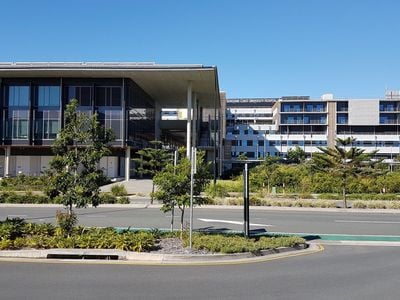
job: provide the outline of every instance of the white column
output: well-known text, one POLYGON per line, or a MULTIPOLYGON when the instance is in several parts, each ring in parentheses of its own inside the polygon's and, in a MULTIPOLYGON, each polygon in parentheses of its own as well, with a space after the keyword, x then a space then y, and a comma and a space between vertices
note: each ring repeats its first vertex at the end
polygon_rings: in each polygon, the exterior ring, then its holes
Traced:
POLYGON ((192 82, 190 81, 188 82, 187 93, 187 131, 186 142, 187 158, 190 159, 191 157, 191 121, 192 101, 192 82))
POLYGON ((10 146, 6 146, 5 149, 5 156, 4 173, 4 177, 7 177, 10 173, 10 160, 11 152, 11 148, 10 146))
POLYGON ((192 131, 192 146, 195 147, 197 146, 197 95, 198 94, 194 93, 193 106, 192 131))
POLYGON ((131 154, 131 148, 128 146, 125 153, 125 180, 128 181, 129 181, 130 177, 130 163, 131 157, 130 152, 131 154))
POLYGON ((160 122, 161 116, 161 108, 160 104, 156 102, 155 105, 155 140, 160 140, 161 136, 160 122))

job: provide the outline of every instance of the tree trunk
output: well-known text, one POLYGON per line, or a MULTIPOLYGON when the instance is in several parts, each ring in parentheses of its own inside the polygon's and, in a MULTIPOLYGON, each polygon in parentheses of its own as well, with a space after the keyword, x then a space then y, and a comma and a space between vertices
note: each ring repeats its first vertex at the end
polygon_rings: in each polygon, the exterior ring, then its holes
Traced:
POLYGON ((347 205, 346 189, 344 186, 343 188, 343 196, 344 204, 344 208, 348 208, 347 205))
POLYGON ((171 215, 171 232, 173 232, 174 222, 174 203, 172 204, 171 215))
POLYGON ((183 229, 184 215, 184 211, 185 213, 184 207, 179 209, 182 211, 181 212, 180 225, 180 238, 182 241, 183 237, 183 229))

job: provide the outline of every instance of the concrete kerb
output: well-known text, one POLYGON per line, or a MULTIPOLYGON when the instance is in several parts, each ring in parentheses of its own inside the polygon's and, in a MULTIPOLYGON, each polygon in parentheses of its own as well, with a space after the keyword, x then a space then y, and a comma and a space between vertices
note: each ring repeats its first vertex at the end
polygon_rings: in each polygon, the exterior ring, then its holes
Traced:
MULTIPOLYGON (((107 261, 111 263, 124 263, 146 265, 204 265, 227 264, 252 263, 272 260, 315 253, 323 251, 323 247, 318 244, 308 244, 306 248, 281 248, 274 250, 265 250, 258 254, 247 253, 225 254, 211 254, 205 255, 201 254, 183 255, 168 254, 148 253, 141 253, 117 250, 95 249, 55 249, 33 250, 4 250, 0 251, 0 260, 7 261, 11 261, 52 262, 66 261, 61 259, 48 259, 49 254, 74 255, 93 255, 118 256, 118 261, 107 261)), ((93 262, 93 260, 73 260, 75 262, 93 262)), ((97 262, 106 262, 98 260, 97 262)), ((67 261, 72 262, 69 258, 67 261)))
MULTIPOLYGON (((260 206, 249 206, 252 211, 260 210, 271 211, 291 211, 314 212, 326 212, 349 213, 361 213, 372 214, 377 213, 382 214, 400 214, 400 209, 355 209, 351 208, 347 209, 341 208, 319 208, 297 207, 282 207, 260 206)), ((118 208, 160 208, 163 206, 160 204, 150 204, 150 201, 142 203, 122 204, 102 204, 97 207, 104 208, 111 208, 109 207, 118 208)), ((50 208, 63 208, 64 206, 60 204, 14 204, 0 203, 0 208, 2 207, 6 208, 9 207, 20 207, 33 208, 37 207, 50 208)), ((201 206, 197 206, 196 209, 225 209, 242 210, 243 206, 215 205, 203 205, 201 206)), ((90 205, 87 207, 91 207, 90 205)))

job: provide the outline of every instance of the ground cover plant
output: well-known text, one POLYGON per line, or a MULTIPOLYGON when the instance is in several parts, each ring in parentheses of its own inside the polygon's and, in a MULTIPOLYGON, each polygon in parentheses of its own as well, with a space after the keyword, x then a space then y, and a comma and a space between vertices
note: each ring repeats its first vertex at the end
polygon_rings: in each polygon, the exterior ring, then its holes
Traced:
MULTIPOLYGON (((205 234, 195 233, 193 236, 192 248, 199 250, 203 249, 217 253, 235 253, 248 252, 257 253, 263 250, 271 249, 272 250, 282 247, 297 247, 306 243, 303 238, 293 236, 263 237, 247 239, 241 236, 235 235, 205 234)), ((189 244, 188 239, 184 239, 185 245, 189 244)))
POLYGON ((70 231, 66 233, 64 228, 50 224, 43 224, 27 223, 20 219, 7 219, 0 222, 0 250, 9 249, 36 248, 34 249, 64 248, 74 248, 111 249, 116 249, 128 251, 135 251, 139 252, 148 251, 154 248, 155 243, 155 239, 153 234, 149 232, 134 232, 127 230, 118 232, 113 228, 88 228, 80 226, 72 226, 75 224, 66 224, 70 231))
POLYGON ((34 191, 39 191, 43 190, 47 183, 47 176, 29 176, 21 174, 15 177, 9 177, 0 179, 0 191, 25 191, 29 190, 34 191))
MULTIPOLYGON (((79 226, 75 226, 76 219, 68 219, 69 213, 59 213, 58 221, 61 226, 55 226, 51 224, 45 224, 27 223, 23 220, 17 218, 0 221, 0 250, 5 250, 31 248, 38 249, 61 248, 100 249, 116 249, 128 251, 146 252, 147 251, 156 250, 157 240, 165 238, 176 238, 180 236, 180 232, 165 232, 155 229, 151 231, 145 231, 117 230, 113 228, 90 228, 79 226)), ((280 247, 297 247, 304 244, 305 240, 299 237, 290 236, 268 237, 259 237, 250 239, 246 239, 241 236, 235 235, 229 235, 198 233, 193 234, 193 248, 200 250, 205 249, 211 252, 218 253, 228 253, 251 252, 256 253, 262 250, 269 249, 276 249, 280 247)), ((187 233, 185 233, 183 239, 183 245, 187 247, 189 242, 187 233)))
MULTIPOLYGON (((0 203, 17 204, 62 204, 62 198, 58 197, 51 198, 45 195, 35 194, 28 192, 22 193, 20 192, 8 191, 6 192, 0 192, 0 203)), ((99 193, 99 204, 130 204, 128 197, 117 197, 109 193, 99 193)))

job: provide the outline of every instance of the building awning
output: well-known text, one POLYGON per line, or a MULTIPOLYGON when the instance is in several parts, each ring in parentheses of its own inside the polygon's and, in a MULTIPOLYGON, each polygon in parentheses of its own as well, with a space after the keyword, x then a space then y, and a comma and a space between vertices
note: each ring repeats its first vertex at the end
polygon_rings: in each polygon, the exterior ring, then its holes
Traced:
POLYGON ((36 77, 73 77, 108 78, 129 78, 133 80, 157 102, 161 107, 168 108, 183 108, 187 107, 187 87, 189 82, 192 82, 192 91, 197 94, 197 98, 200 106, 207 108, 220 107, 219 89, 217 68, 213 66, 193 65, 172 65, 149 63, 88 63, 57 62, 0 63, 0 78, 15 77, 25 78, 36 77))

